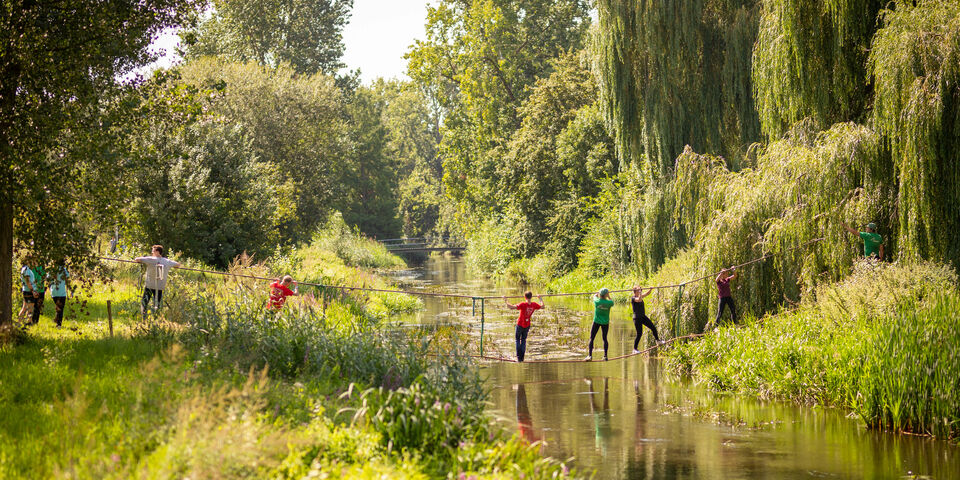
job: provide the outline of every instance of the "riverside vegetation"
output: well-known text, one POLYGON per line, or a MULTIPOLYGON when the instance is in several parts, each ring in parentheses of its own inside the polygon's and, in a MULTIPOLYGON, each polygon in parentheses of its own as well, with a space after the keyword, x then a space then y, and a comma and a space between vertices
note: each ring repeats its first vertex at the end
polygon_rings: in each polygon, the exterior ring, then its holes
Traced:
MULTIPOLYGON (((114 281, 82 293, 68 314, 68 329, 53 329, 46 315, 40 325, 6 340, 0 353, 0 405, 6 413, 0 421, 0 440, 11 447, 0 454, 0 477, 13 478, 64 476, 75 478, 375 478, 436 478, 461 473, 471 478, 554 478, 570 474, 561 462, 541 457, 538 448, 503 433, 484 411, 486 395, 476 369, 463 357, 452 354, 435 359, 422 354, 430 342, 428 334, 390 328, 389 317, 420 307, 419 300, 396 294, 344 295, 302 288, 303 296, 289 302, 280 315, 265 311, 266 282, 205 277, 186 271, 174 271, 163 315, 140 322, 136 285, 138 267, 122 264, 104 266, 114 281), (105 301, 112 299, 116 336, 107 335, 105 301)), ((402 263, 375 242, 360 238, 340 225, 317 234, 310 246, 276 255, 258 266, 239 260, 230 267, 236 273, 292 272, 302 279, 332 283, 344 278, 374 286, 389 286, 370 268, 396 268, 402 263)))

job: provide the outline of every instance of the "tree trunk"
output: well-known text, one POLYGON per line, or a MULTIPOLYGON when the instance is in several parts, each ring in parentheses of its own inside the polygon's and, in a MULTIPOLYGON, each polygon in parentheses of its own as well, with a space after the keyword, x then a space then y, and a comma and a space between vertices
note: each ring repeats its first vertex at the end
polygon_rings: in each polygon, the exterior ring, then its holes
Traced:
POLYGON ((12 315, 13 303, 12 298, 13 284, 12 280, 13 248, 13 206, 9 198, 1 198, 0 203, 0 325, 12 322, 12 315))

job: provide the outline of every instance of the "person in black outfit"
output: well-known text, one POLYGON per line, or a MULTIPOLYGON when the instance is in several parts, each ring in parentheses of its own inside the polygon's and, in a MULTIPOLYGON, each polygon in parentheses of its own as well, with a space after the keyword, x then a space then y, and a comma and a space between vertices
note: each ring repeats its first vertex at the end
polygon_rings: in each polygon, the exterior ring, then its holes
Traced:
POLYGON ((633 319, 636 331, 636 337, 634 341, 633 354, 639 353, 638 347, 642 334, 642 330, 643 326, 647 326, 651 331, 658 344, 660 341, 656 327, 649 317, 646 316, 645 309, 644 298, 648 296, 652 293, 653 288, 648 288, 644 294, 642 287, 636 285, 633 289, 634 294, 631 301, 633 312, 633 319))

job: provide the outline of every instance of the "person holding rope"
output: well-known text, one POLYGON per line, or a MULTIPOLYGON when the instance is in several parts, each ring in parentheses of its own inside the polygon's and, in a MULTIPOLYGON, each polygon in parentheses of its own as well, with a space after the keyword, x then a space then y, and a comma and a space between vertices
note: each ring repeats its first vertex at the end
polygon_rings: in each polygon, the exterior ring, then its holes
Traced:
POLYGON ((737 318, 735 303, 732 298, 730 287, 730 281, 738 277, 734 267, 722 269, 716 278, 717 289, 718 288, 719 301, 718 310, 714 324, 715 328, 720 322, 724 308, 729 306, 732 322, 736 322, 737 318))
POLYGON ((285 297, 298 295, 298 284, 289 274, 278 279, 270 285, 271 293, 268 302, 268 310, 278 312, 281 310, 287 298, 285 297), (289 288, 292 284, 293 288, 289 288))
POLYGON ((864 257, 869 258, 878 258, 882 262, 884 258, 884 246, 882 236, 876 233, 877 225, 873 222, 866 224, 866 231, 862 232, 852 228, 842 221, 840 221, 843 228, 852 234, 860 237, 864 243, 864 257))
POLYGON ((523 294, 526 301, 514 305, 508 302, 506 296, 503 297, 505 304, 512 309, 520 311, 515 329, 515 339, 518 362, 524 362, 527 335, 531 325, 531 319, 532 315, 536 310, 544 308, 545 304, 542 297, 538 295, 540 303, 532 302, 532 291, 527 291, 523 294))
POLYGON ((32 256, 27 255, 23 257, 22 264, 20 271, 20 278, 22 285, 23 304, 18 316, 18 320, 21 324, 28 318, 32 318, 39 295, 38 286, 35 275, 31 267, 35 264, 32 256))
POLYGON ((609 319, 610 311, 614 303, 609 297, 609 290, 606 288, 601 288, 599 292, 593 296, 593 301, 595 309, 588 347, 588 354, 584 361, 591 361, 595 337, 598 331, 601 330, 604 350, 604 355, 603 360, 607 362, 608 356, 608 341, 609 319))
POLYGON ((159 308, 162 304, 162 297, 167 279, 167 268, 181 268, 181 263, 168 259, 163 256, 164 248, 162 245, 153 245, 151 249, 151 256, 138 257, 133 260, 137 263, 141 263, 146 265, 146 271, 144 277, 144 287, 141 299, 141 313, 145 320, 151 300, 153 300, 155 308, 159 308))
POLYGON ((56 315, 54 320, 57 328, 62 327, 62 323, 67 295, 67 278, 69 278, 69 273, 65 266, 62 265, 57 268, 57 273, 52 282, 50 287, 51 297, 54 302, 56 310, 56 315))
POLYGON ((642 293, 643 289, 640 285, 633 287, 633 297, 631 297, 631 302, 633 313, 633 321, 635 326, 636 332, 633 349, 633 354, 640 353, 638 349, 642 333, 643 326, 647 326, 651 331, 658 345, 660 341, 656 327, 649 317, 646 316, 645 309, 644 298, 650 295, 654 291, 652 287, 647 289, 646 293, 642 293))

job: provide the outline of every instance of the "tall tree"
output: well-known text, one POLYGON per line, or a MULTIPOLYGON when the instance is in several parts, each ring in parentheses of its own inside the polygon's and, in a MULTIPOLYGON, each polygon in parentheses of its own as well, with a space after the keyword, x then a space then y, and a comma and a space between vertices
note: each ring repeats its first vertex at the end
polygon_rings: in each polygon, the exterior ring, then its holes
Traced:
POLYGON ((688 144, 700 151, 708 151, 723 155, 733 162, 742 156, 749 144, 759 139, 759 124, 752 93, 750 67, 758 20, 758 0, 695 0, 676 2, 653 0, 598 0, 599 26, 595 43, 602 105, 623 162, 642 167, 648 177, 661 184, 671 177, 676 158, 688 144))
POLYGON ((202 23, 195 31, 187 33, 190 56, 218 55, 242 62, 255 61, 263 65, 276 65, 287 63, 299 73, 311 74, 319 72, 333 74, 345 66, 341 60, 344 50, 342 31, 348 20, 354 0, 212 0, 213 11, 211 17, 202 23))
POLYGON ((245 134, 250 141, 250 148, 260 161, 269 164, 279 175, 279 182, 286 186, 280 191, 291 199, 296 212, 282 215, 289 221, 280 226, 280 238, 283 243, 307 240, 318 225, 324 222, 337 199, 345 198, 348 192, 343 180, 346 172, 344 159, 351 156, 351 140, 348 133, 348 121, 344 112, 344 95, 331 78, 323 74, 299 75, 288 66, 268 67, 251 62, 239 63, 220 58, 208 57, 189 61, 178 69, 185 83, 203 88, 220 87, 223 93, 212 100, 211 109, 229 121, 243 126, 245 134))
POLYGON ((410 77, 444 107, 444 132, 441 149, 444 160, 444 180, 447 190, 464 213, 490 211, 496 206, 495 197, 489 194, 498 188, 500 159, 506 152, 506 144, 510 136, 521 124, 517 109, 527 97, 534 82, 552 71, 551 60, 564 51, 576 49, 582 44, 589 21, 588 4, 583 0, 444 0, 428 9, 426 40, 417 41, 408 55, 410 77))
POLYGON ((759 31, 753 57, 753 78, 760 118, 764 133, 773 140, 777 139, 798 121, 811 117, 822 128, 841 122, 860 119, 870 99, 866 65, 869 43, 877 27, 877 14, 882 3, 877 0, 834 0, 813 2, 804 0, 763 0, 759 31))
POLYGON ((146 47, 161 30, 186 24, 199 7, 196 0, 6 0, 0 4, 0 131, 0 293, 0 322, 10 321, 12 313, 10 298, 14 240, 43 247, 41 253, 50 260, 83 254, 90 246, 71 208, 50 212, 49 207, 75 206, 83 203, 85 194, 100 195, 110 190, 91 192, 79 182, 92 177, 109 178, 115 160, 94 147, 68 160, 62 143, 68 139, 93 139, 97 135, 89 130, 103 129, 101 110, 103 100, 115 92, 119 76, 148 61, 150 57, 146 47))

